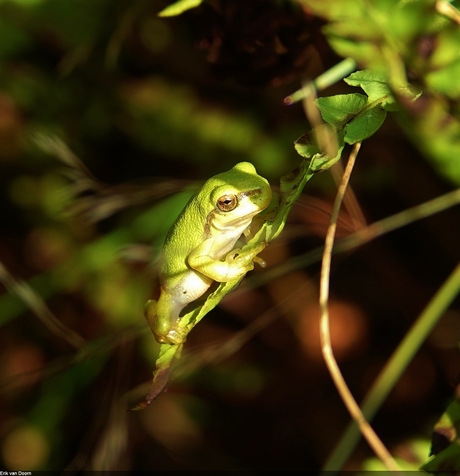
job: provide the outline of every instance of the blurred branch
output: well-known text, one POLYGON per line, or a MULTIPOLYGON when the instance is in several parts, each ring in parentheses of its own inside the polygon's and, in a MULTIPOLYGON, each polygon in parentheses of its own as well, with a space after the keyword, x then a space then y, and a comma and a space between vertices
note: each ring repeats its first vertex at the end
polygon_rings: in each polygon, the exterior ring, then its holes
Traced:
POLYGON ((65 77, 69 75, 77 66, 86 62, 94 48, 94 40, 89 40, 85 42, 70 50, 63 56, 61 60, 57 66, 57 70, 61 77, 65 77))
MULTIPOLYGON (((402 227, 422 219, 427 218, 440 212, 460 204, 460 189, 457 189, 416 206, 407 209, 376 222, 358 231, 335 242, 333 250, 333 255, 354 250, 375 239, 402 227)), ((242 289, 247 285, 252 287, 256 286, 260 286, 273 279, 318 262, 321 258, 323 247, 318 247, 304 254, 286 260, 275 267, 267 269, 263 274, 247 277, 239 288, 242 289)))
POLYGON ((76 332, 65 325, 55 317, 39 294, 34 291, 26 282, 16 280, 0 261, 0 280, 9 292, 17 297, 26 304, 26 305, 43 323, 51 332, 68 343, 76 349, 80 349, 85 344, 85 340, 76 332))
POLYGON ((119 343, 115 357, 116 359, 113 371, 112 383, 106 387, 105 394, 105 401, 111 401, 110 405, 105 416, 105 425, 95 447, 90 469, 93 471, 115 471, 120 468, 120 463, 124 456, 129 445, 128 414, 126 411, 126 403, 122 395, 123 395, 127 377, 130 375, 133 349, 132 343, 129 338, 124 337, 119 343))
POLYGON ((56 137, 39 133, 34 135, 34 140, 38 147, 46 153, 53 155, 66 166, 62 173, 72 182, 65 190, 70 197, 72 201, 67 210, 68 216, 78 216, 93 223, 100 221, 124 209, 142 204, 152 200, 162 198, 184 188, 191 181, 183 180, 160 179, 146 183, 127 182, 119 185, 112 186, 96 179, 85 165, 68 147, 63 141, 56 137), (92 195, 77 196, 84 193, 92 195))
POLYGON ((134 23, 136 19, 140 14, 140 10, 143 6, 142 2, 137 2, 128 7, 122 16, 120 22, 108 41, 105 58, 105 65, 108 70, 113 70, 116 68, 118 59, 124 42, 133 28, 134 23))

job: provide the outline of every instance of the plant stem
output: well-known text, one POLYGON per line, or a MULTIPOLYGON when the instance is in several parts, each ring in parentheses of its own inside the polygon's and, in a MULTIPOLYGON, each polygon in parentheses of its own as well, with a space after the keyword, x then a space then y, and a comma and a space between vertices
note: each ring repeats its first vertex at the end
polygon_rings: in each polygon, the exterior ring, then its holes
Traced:
MULTIPOLYGON (((431 331, 460 291, 460 262, 415 322, 381 372, 362 404, 362 412, 367 420, 371 420, 414 356, 431 331)), ((333 471, 343 466, 358 442, 360 434, 356 424, 353 420, 348 426, 339 443, 323 468, 324 471, 333 471)))
POLYGON ((314 80, 309 82, 303 87, 285 98, 284 102, 287 106, 303 100, 309 95, 325 89, 335 83, 344 78, 356 69, 356 62, 351 58, 347 58, 323 73, 314 80))
MULTIPOLYGON (((391 471, 398 472, 399 468, 389 452, 367 421, 350 391, 344 379, 333 353, 330 334, 328 305, 329 291, 331 258, 340 207, 361 143, 357 142, 354 146, 345 169, 342 180, 338 190, 331 216, 330 223, 326 237, 321 270, 320 291, 320 305, 321 311, 320 328, 321 346, 325 362, 336 387, 342 399, 350 414, 355 421, 361 432, 375 453, 386 467, 391 471)), ((334 468, 341 468, 341 465, 334 468)))

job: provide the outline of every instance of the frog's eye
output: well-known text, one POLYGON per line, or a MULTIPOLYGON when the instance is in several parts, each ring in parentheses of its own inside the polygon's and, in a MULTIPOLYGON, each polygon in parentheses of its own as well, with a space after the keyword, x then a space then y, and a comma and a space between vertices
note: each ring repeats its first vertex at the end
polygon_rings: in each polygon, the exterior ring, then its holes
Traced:
POLYGON ((220 211, 227 212, 234 210, 236 208, 238 204, 238 200, 236 195, 232 194, 227 194, 218 198, 217 202, 217 206, 220 211))

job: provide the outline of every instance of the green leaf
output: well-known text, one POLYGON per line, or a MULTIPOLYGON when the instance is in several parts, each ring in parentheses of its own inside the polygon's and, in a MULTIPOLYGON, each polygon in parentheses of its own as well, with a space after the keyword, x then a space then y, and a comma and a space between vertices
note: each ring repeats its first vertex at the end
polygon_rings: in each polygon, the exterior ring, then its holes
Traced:
POLYGON ((167 344, 161 344, 160 346, 159 355, 157 359, 151 388, 146 398, 130 410, 133 411, 144 410, 154 400, 158 397, 168 384, 174 362, 179 358, 184 344, 173 345, 167 344))
POLYGON ((337 147, 332 157, 330 157, 325 153, 324 148, 319 145, 316 139, 317 133, 316 135, 317 128, 303 135, 295 142, 294 146, 297 152, 311 163, 311 169, 313 173, 326 170, 339 160, 344 146, 344 133, 333 130, 337 143, 337 147))
POLYGON ((389 85, 388 80, 385 74, 380 72, 367 70, 362 70, 351 74, 351 75, 344 79, 346 83, 352 86, 361 87, 368 96, 370 102, 381 101, 380 106, 385 108, 387 110, 397 110, 396 104, 389 85))
POLYGON ((459 437, 460 429, 460 401, 454 400, 448 407, 434 427, 433 433, 432 452, 435 456, 422 466, 422 471, 431 472, 438 474, 456 473, 460 467, 460 441, 459 437))
POLYGON ((346 126, 344 141, 349 144, 353 144, 361 141, 373 135, 380 127, 383 123, 386 117, 386 111, 379 107, 370 109, 357 117, 346 126))
POLYGON ((158 16, 163 17, 168 17, 175 16, 179 15, 188 10, 196 7, 200 5, 204 0, 178 0, 162 10, 158 14, 158 16))
POLYGON ((316 103, 320 110, 323 120, 328 123, 339 127, 352 118, 356 114, 366 106, 367 102, 367 97, 361 94, 355 93, 353 94, 343 94, 327 97, 317 98, 316 103))
POLYGON ((322 154, 319 149, 318 145, 314 139, 312 132, 310 131, 309 133, 303 134, 300 138, 295 141, 294 146, 299 155, 305 158, 310 158, 317 157, 322 154))
POLYGON ((286 175, 280 178, 280 191, 277 206, 262 214, 265 221, 260 230, 253 239, 264 241, 268 243, 277 237, 283 230, 289 213, 295 202, 302 192, 305 185, 313 175, 315 165, 313 161, 303 160, 297 169, 286 175))
MULTIPOLYGON (((367 97, 358 93, 339 95, 317 99, 317 103, 320 109, 321 115, 326 122, 335 126, 338 132, 344 131, 344 140, 346 143, 353 144, 369 137, 377 131, 384 121, 386 116, 386 111, 380 105, 380 100, 372 101, 377 104, 373 107, 373 103, 369 101, 367 97)), ((366 83, 366 88, 371 89, 376 95, 377 86, 373 87, 366 83)))
POLYGON ((454 474, 458 474, 458 468, 460 468, 460 440, 456 440, 437 455, 424 464, 420 469, 428 473, 433 473, 437 476, 450 476, 454 474))

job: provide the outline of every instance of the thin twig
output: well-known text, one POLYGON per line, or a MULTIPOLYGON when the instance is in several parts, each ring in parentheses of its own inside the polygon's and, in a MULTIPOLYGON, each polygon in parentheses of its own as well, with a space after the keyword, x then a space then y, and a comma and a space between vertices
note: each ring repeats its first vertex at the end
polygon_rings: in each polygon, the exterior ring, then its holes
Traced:
MULTIPOLYGON (((383 368, 360 406, 367 419, 372 419, 386 398, 434 327, 456 297, 460 288, 460 262, 430 301, 414 323, 383 368)), ((326 473, 332 468, 342 465, 351 453, 359 440, 359 431, 355 422, 351 422, 343 434, 339 442, 323 468, 326 473)))
POLYGON ((345 169, 342 180, 338 190, 331 217, 330 224, 326 237, 322 263, 320 285, 320 295, 319 302, 321 310, 320 329, 321 346, 324 359, 336 387, 343 401, 351 415, 358 425, 361 432, 375 453, 388 469, 395 472, 400 471, 392 456, 366 420, 357 403, 350 391, 344 379, 333 353, 330 334, 328 302, 329 298, 330 269, 333 245, 337 226, 337 221, 340 208, 361 143, 357 142, 354 146, 345 169))
MULTIPOLYGON (((317 95, 316 90, 310 82, 304 85, 305 94, 304 92, 303 106, 305 113, 312 126, 311 134, 314 136, 316 141, 327 156, 334 157, 338 154, 339 146, 335 130, 328 124, 323 121, 319 109, 315 103, 317 95)), ((366 221, 358 202, 352 189, 348 186, 344 199, 344 203, 347 210, 353 217, 355 221, 364 225, 366 221)), ((339 161, 331 167, 331 174, 337 186, 343 173, 343 169, 339 161)))

